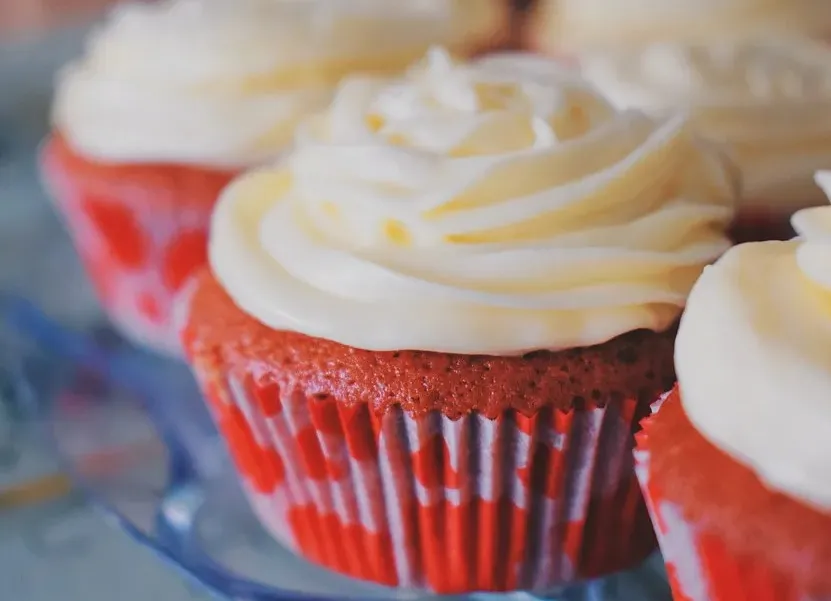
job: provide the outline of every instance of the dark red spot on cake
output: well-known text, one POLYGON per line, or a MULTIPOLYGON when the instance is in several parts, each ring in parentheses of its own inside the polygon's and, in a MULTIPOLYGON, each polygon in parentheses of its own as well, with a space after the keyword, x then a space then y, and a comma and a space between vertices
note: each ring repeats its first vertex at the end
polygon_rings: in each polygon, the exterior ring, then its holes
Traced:
POLYGON ((617 352, 617 360, 626 365, 632 365, 638 362, 638 357, 637 353, 634 348, 630 347, 624 347, 617 352))

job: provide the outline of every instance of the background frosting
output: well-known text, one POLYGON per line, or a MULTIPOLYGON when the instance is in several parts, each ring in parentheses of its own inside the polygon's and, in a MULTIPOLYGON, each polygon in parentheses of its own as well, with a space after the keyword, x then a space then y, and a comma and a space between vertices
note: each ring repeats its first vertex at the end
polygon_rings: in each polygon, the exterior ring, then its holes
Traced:
POLYGON ((460 42, 462 11, 452 0, 416 0, 408 2, 377 0, 166 0, 152 3, 130 3, 118 6, 89 40, 86 55, 66 68, 59 76, 53 121, 74 147, 89 156, 105 161, 198 163, 234 167, 256 163, 275 156, 289 142, 299 118, 325 107, 339 78, 354 71, 396 72, 420 56, 434 42, 460 42))
MULTIPOLYGON (((698 429, 716 445, 756 471, 769 486, 826 511, 831 511, 831 358, 831 205, 799 211, 791 221, 801 237, 793 241, 746 244, 733 248, 714 266, 707 269, 692 291, 680 328, 676 345, 676 365, 685 410, 698 429)), ((818 181, 827 193, 831 193, 831 171, 818 175, 818 181)))
POLYGON ((636 112, 618 112, 580 80, 544 59, 507 54, 468 65, 455 64, 437 49, 402 80, 352 78, 341 85, 330 111, 301 130, 296 150, 281 166, 244 176, 224 194, 214 215, 210 252, 213 270, 240 307, 271 327, 298 331, 370 350, 416 349, 477 354, 509 354, 592 345, 638 328, 665 329, 676 319, 700 270, 730 245, 722 230, 731 219, 734 188, 721 158, 695 141, 682 118, 657 121, 636 112))
POLYGON ((831 4, 825 0, 541 0, 539 35, 544 43, 554 48, 580 50, 666 42, 682 42, 711 43, 728 38, 733 39, 749 36, 787 33, 831 33, 831 4))
POLYGON ((831 51, 806 41, 782 41, 777 43, 767 42, 701 47, 687 47, 675 45, 653 45, 642 50, 587 54, 582 63, 583 73, 620 107, 638 107, 657 114, 682 107, 691 111, 697 130, 713 139, 729 143, 732 156, 743 172, 744 205, 769 205, 799 207, 823 202, 824 198, 812 180, 814 172, 831 164, 831 51))

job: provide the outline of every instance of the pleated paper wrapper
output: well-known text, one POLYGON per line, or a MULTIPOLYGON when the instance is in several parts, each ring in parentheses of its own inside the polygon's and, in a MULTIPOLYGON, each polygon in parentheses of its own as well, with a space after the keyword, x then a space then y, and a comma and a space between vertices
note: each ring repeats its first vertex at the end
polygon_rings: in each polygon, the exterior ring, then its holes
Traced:
POLYGON ((41 152, 41 174, 57 209, 64 221, 100 301, 113 324, 130 340, 166 354, 180 355, 180 347, 173 319, 174 299, 191 274, 206 262, 207 234, 212 209, 221 191, 233 177, 231 173, 193 167, 163 166, 114 166, 93 164, 74 154, 58 135, 44 141, 41 152))
POLYGON ((454 420, 434 411, 415 418, 398 407, 378 416, 365 403, 350 407, 324 394, 309 398, 296 391, 280 389, 262 365, 238 377, 224 372, 221 366, 196 365, 195 372, 247 490, 249 500, 262 524, 278 541, 307 559, 341 573, 386 585, 445 593, 512 590, 550 591, 560 585, 636 566, 655 548, 654 536, 632 466, 633 429, 649 408, 631 399, 605 408, 591 406, 567 413, 547 407, 530 418, 509 410, 493 420, 474 413, 454 420))
MULTIPOLYGON (((829 601, 831 597, 819 598, 806 594, 788 576, 773 569, 763 557, 738 556, 732 553, 717 532, 707 532, 685 518, 682 510, 677 504, 667 500, 661 489, 651 477, 651 452, 649 446, 649 418, 644 422, 644 430, 637 435, 636 470, 655 528, 675 601, 829 601)), ((670 393, 653 405, 653 411, 658 412, 670 393)))

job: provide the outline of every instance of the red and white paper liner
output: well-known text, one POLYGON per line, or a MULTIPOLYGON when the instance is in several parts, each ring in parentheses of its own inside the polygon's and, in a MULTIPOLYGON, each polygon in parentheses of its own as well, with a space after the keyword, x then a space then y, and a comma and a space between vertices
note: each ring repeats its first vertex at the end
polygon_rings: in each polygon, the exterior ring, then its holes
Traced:
POLYGON ((113 166, 92 164, 73 154, 61 136, 53 136, 44 143, 41 154, 41 173, 55 205, 62 216, 99 299, 113 324, 129 339, 167 354, 180 355, 180 343, 172 320, 175 297, 192 273, 206 262, 208 228, 212 209, 220 193, 233 177, 232 173, 180 166, 113 166))
POLYGON ((195 365, 195 372, 246 488, 250 502, 265 528, 281 543, 314 562, 344 574, 382 584, 445 593, 526 589, 540 592, 565 583, 615 572, 639 564, 655 547, 654 533, 632 468, 633 431, 649 406, 630 399, 566 412, 547 408, 530 417, 510 411, 493 420, 475 413, 453 420, 435 411, 415 418, 398 408, 376 416, 367 404, 348 405, 326 395, 306 396, 300 391, 279 387, 261 364, 241 375, 228 374, 218 365, 195 365))
MULTIPOLYGON (((809 595, 785 574, 772 568, 765 557, 737 555, 731 551, 717 532, 707 531, 686 518, 681 507, 668 499, 659 485, 652 477, 649 432, 650 419, 644 420, 644 428, 637 436, 636 471, 657 535, 675 601, 828 601, 828 597, 822 598, 809 595)), ((665 402, 678 402, 676 398, 670 399, 671 391, 653 405, 653 414, 658 413, 665 402)))

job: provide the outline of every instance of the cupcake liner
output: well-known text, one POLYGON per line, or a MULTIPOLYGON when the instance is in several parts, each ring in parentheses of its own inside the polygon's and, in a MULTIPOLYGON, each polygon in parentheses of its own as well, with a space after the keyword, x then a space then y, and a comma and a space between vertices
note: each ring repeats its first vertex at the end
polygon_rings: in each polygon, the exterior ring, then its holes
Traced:
MULTIPOLYGON (((765 557, 738 556, 733 554, 716 532, 707 532, 685 518, 681 507, 667 499, 660 487, 651 477, 648 428, 649 419, 644 422, 645 430, 637 435, 636 471, 657 535, 675 601, 829 601, 808 595, 789 578, 768 564, 765 557)), ((653 405, 653 412, 658 412, 669 393, 653 405)))
POLYGON ((114 325, 129 339, 167 354, 180 355, 180 347, 172 317, 175 295, 194 271, 206 262, 207 234, 212 208, 220 192, 234 176, 230 173, 187 167, 94 165, 72 154, 60 138, 54 136, 44 143, 41 154, 41 173, 56 207, 62 216, 101 303, 114 325))
POLYGON ((546 408, 529 417, 510 411, 491 419, 474 413, 454 420, 435 412, 413 417, 398 407, 379 417, 364 403, 349 405, 326 395, 309 396, 276 383, 274 376, 258 364, 256 374, 228 375, 221 364, 194 366, 220 431, 224 437, 256 514, 277 540, 312 561, 348 575, 388 585, 447 593, 525 589, 545 592, 561 584, 614 572, 640 563, 655 547, 654 535, 632 468, 633 429, 648 408, 632 399, 605 407, 591 405, 569 412, 546 408))

